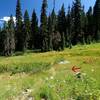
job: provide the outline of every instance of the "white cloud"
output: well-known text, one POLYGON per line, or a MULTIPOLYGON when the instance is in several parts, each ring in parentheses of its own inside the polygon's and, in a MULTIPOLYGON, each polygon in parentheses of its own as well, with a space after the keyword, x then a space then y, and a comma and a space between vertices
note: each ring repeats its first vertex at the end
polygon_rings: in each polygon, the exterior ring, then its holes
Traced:
MULTIPOLYGON (((10 17, 6 16, 2 18, 1 17, 0 21, 4 21, 8 22, 10 19, 10 17)), ((15 23, 16 21, 16 17, 13 16, 13 19, 15 23)))
POLYGON ((0 19, 2 21, 7 21, 11 18, 9 17, 4 17, 0 19))

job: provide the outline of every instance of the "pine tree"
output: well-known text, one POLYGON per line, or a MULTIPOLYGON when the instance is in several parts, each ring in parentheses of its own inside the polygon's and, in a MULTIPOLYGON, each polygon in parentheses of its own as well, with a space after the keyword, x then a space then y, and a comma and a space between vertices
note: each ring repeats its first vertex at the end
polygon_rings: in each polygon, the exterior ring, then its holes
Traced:
POLYGON ((73 3, 74 7, 73 5, 74 9, 73 7, 74 13, 74 28, 73 41, 72 41, 74 45, 81 42, 83 40, 82 31, 81 18, 82 12, 81 1, 79 0, 75 0, 74 5, 73 3))
POLYGON ((85 29, 86 18, 86 14, 84 10, 84 5, 81 10, 81 36, 80 40, 81 44, 85 44, 85 33, 84 29, 85 29))
POLYGON ((92 7, 90 7, 86 15, 87 15, 87 27, 86 25, 87 29, 86 40, 86 43, 90 44, 92 40, 93 36, 93 18, 92 7))
POLYGON ((65 30, 67 30, 66 41, 68 43, 66 43, 71 50, 72 46, 72 42, 71 44, 72 37, 72 33, 71 35, 72 31, 72 20, 70 7, 69 5, 68 10, 66 21, 67 19, 66 23, 67 21, 66 25, 67 29, 65 30))
POLYGON ((8 22, 8 26, 9 38, 9 55, 12 55, 15 51, 15 32, 14 27, 15 29, 13 18, 12 14, 10 17, 10 20, 8 22))
POLYGON ((2 40, 1 49, 1 55, 4 56, 9 56, 10 55, 9 52, 9 43, 10 37, 9 39, 10 35, 9 37, 8 26, 9 25, 5 22, 4 21, 3 29, 1 33, 1 42, 2 40))
POLYGON ((47 25, 47 17, 46 13, 47 5, 47 0, 43 0, 41 12, 41 21, 40 30, 41 36, 42 40, 41 38, 42 42, 41 40, 42 45, 41 46, 41 50, 44 52, 48 51, 48 38, 47 25))
POLYGON ((56 16, 54 8, 53 9, 51 13, 48 18, 48 38, 49 36, 48 43, 49 41, 48 46, 49 50, 53 50, 53 33, 57 30, 55 29, 56 25, 56 16))
POLYGON ((29 48, 29 42, 31 31, 31 26, 29 16, 27 9, 24 14, 24 22, 23 33, 23 37, 24 41, 23 42, 24 50, 25 50, 29 48))
POLYGON ((61 49, 64 50, 65 45, 65 41, 66 27, 66 19, 65 12, 64 5, 63 3, 61 10, 59 11, 58 18, 58 31, 60 32, 61 36, 61 49))
POLYGON ((30 46, 33 50, 33 47, 35 49, 39 49, 40 47, 40 36, 38 26, 38 20, 35 10, 33 10, 31 24, 31 37, 30 46))
POLYGON ((12 15, 11 14, 10 20, 8 22, 4 22, 3 28, 0 34, 0 55, 5 56, 11 56, 15 51, 15 36, 14 23, 12 15))
POLYGON ((53 48, 52 37, 53 35, 51 34, 53 34, 52 21, 51 15, 49 15, 48 20, 48 26, 47 24, 48 28, 47 26, 48 32, 48 49, 49 51, 53 50, 53 48))
MULTIPOLYGON (((69 18, 70 26, 70 33, 69 31, 70 35, 69 33, 67 37, 70 38, 69 43, 70 43, 69 47, 71 48, 73 46, 70 46, 76 43, 74 43, 75 39, 74 41, 75 33, 75 27, 74 22, 75 24, 75 17, 74 19, 75 15, 74 4, 74 2, 69 13, 69 16, 70 20, 69 18)), ((67 23, 68 23, 68 22, 67 21, 67 23)), ((67 24, 67 26, 68 26, 68 25, 67 24)))
POLYGON ((24 47, 23 46, 23 28, 22 15, 21 9, 20 0, 17 0, 16 11, 16 35, 15 33, 16 37, 16 51, 23 51, 24 47))
POLYGON ((54 7, 51 14, 51 19, 52 27, 51 25, 52 29, 52 33, 53 32, 57 29, 55 29, 57 22, 56 24, 57 20, 56 22, 57 18, 55 17, 57 17, 55 12, 54 7))
POLYGON ((95 28, 94 32, 94 34, 95 32, 94 37, 96 41, 100 41, 100 31, 99 33, 100 29, 100 0, 96 0, 96 2, 94 8, 93 16, 94 22, 94 30, 95 28))

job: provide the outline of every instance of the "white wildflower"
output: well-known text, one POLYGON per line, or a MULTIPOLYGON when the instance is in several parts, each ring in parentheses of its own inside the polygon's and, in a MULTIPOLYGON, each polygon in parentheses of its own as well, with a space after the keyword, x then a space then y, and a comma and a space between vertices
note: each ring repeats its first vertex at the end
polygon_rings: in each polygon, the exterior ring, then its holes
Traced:
POLYGON ((94 72, 94 69, 91 69, 92 72, 94 72))
POLYGON ((55 78, 52 76, 49 78, 52 80, 55 78))
POLYGON ((65 79, 63 82, 66 83, 65 79))
POLYGON ((89 94, 92 96, 92 93, 89 94))
POLYGON ((85 90, 86 93, 89 91, 85 90))

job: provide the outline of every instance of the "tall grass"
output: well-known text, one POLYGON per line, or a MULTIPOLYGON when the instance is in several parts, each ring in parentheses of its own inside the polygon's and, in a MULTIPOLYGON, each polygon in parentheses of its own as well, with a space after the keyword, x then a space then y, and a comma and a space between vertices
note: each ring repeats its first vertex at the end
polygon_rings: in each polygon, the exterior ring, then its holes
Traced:
POLYGON ((42 62, 38 63, 28 63, 22 64, 16 65, 18 64, 9 66, 7 65, 1 65, 0 68, 0 73, 9 72, 13 74, 25 72, 26 73, 30 72, 35 73, 40 71, 45 70, 49 68, 50 68, 50 63, 45 63, 42 62))

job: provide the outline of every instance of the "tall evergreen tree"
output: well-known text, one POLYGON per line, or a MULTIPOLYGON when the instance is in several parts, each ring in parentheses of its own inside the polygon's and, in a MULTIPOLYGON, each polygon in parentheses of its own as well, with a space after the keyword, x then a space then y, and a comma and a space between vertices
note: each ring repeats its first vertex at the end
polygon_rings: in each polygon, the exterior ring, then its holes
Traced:
POLYGON ((8 26, 9 38, 9 55, 12 55, 15 51, 15 32, 14 28, 15 28, 13 17, 11 14, 10 19, 8 22, 8 26))
POLYGON ((48 32, 48 49, 49 51, 53 50, 53 49, 52 36, 53 36, 52 33, 53 33, 52 24, 52 20, 51 15, 49 15, 48 20, 48 26, 47 24, 48 28, 47 26, 48 32))
POLYGON ((67 19, 66 24, 66 28, 67 26, 66 31, 67 31, 66 40, 67 43, 66 43, 71 50, 72 46, 72 42, 71 44, 72 37, 72 33, 71 35, 72 31, 72 23, 71 10, 69 5, 68 10, 67 16, 66 21, 67 19))
POLYGON ((23 46, 23 33, 22 35, 23 31, 23 27, 22 16, 21 7, 20 0, 17 0, 16 11, 16 50, 19 51, 23 51, 24 47, 23 46))
POLYGON ((75 17, 74 19, 75 15, 74 4, 74 2, 71 8, 71 11, 69 13, 70 20, 69 18, 70 24, 70 34, 68 37, 69 39, 69 36, 70 36, 71 41, 68 41, 72 44, 76 44, 74 43, 75 31, 75 27, 74 22, 75 24, 75 17))
POLYGON ((48 38, 47 25, 47 17, 46 13, 47 5, 47 0, 43 0, 41 12, 41 22, 40 29, 42 41, 41 40, 42 46, 41 44, 41 49, 43 52, 48 51, 48 38))
POLYGON ((38 20, 35 10, 33 10, 31 24, 31 39, 30 43, 31 41, 30 45, 32 49, 34 48, 39 49, 40 47, 40 36, 38 26, 38 20))
POLYGON ((84 29, 85 29, 86 18, 86 14, 84 10, 84 5, 81 9, 81 31, 80 36, 81 34, 80 42, 83 44, 85 44, 85 33, 84 29))
POLYGON ((53 50, 53 42, 54 44, 53 39, 54 35, 53 37, 54 34, 52 34, 56 32, 56 16, 54 8, 53 9, 51 13, 48 18, 48 32, 49 38, 48 43, 49 41, 48 46, 49 50, 53 50))
POLYGON ((94 37, 96 41, 100 41, 100 0, 96 0, 96 2, 94 8, 93 16, 94 22, 94 30, 95 28, 94 32, 94 34, 95 32, 94 37))
POLYGON ((55 29, 57 22, 56 24, 57 20, 57 18, 54 7, 51 14, 51 20, 52 26, 51 25, 52 28, 52 32, 53 32, 57 29, 55 29))
POLYGON ((30 36, 31 32, 31 26, 28 12, 26 9, 24 16, 24 21, 23 34, 23 42, 24 50, 27 49, 28 49, 29 45, 30 36))
POLYGON ((65 41, 66 27, 66 19, 65 12, 64 5, 63 3, 61 10, 59 11, 58 18, 58 31, 60 32, 61 36, 61 49, 64 50, 65 45, 65 41))
POLYGON ((0 47, 1 47, 1 55, 5 56, 9 56, 10 55, 9 52, 9 45, 10 47, 9 42, 10 38, 9 40, 10 35, 9 37, 8 26, 9 25, 5 22, 4 21, 3 29, 1 33, 1 39, 2 43, 0 47))
POLYGON ((73 3, 74 7, 73 5, 74 9, 73 7, 74 11, 74 28, 73 41, 72 40, 73 44, 77 44, 77 43, 82 41, 83 39, 82 32, 81 19, 82 12, 81 1, 79 0, 75 0, 74 5, 73 3))
POLYGON ((14 23, 12 15, 11 14, 10 20, 8 22, 4 22, 3 28, 0 34, 0 54, 4 56, 11 56, 15 51, 15 34, 14 27, 14 23))
POLYGON ((93 36, 93 18, 92 7, 90 7, 86 15, 87 17, 87 27, 86 25, 87 31, 85 36, 86 38, 86 43, 89 43, 89 45, 92 40, 93 36))

